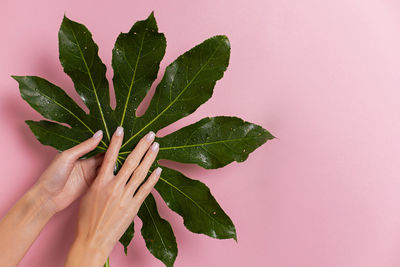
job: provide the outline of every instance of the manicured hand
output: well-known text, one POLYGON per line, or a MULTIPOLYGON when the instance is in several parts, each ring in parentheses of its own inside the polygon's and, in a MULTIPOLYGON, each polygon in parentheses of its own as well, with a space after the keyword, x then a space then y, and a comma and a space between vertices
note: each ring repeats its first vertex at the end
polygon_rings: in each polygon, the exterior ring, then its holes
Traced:
POLYGON ((71 249, 65 266, 103 266, 109 254, 117 242, 126 230, 137 213, 141 205, 158 180, 161 172, 161 168, 156 168, 149 176, 147 180, 143 183, 151 166, 155 159, 159 149, 158 142, 153 142, 155 134, 151 131, 139 141, 135 148, 129 155, 118 173, 115 176, 113 171, 122 142, 123 138, 123 130, 120 126, 114 134, 111 141, 98 174, 88 191, 82 199, 79 211, 76 239, 71 249))
POLYGON ((84 192, 87 190, 97 173, 97 167, 101 164, 104 154, 103 153, 87 159, 78 159, 82 156, 96 148, 102 138, 102 131, 98 131, 89 139, 73 147, 58 154, 40 177, 34 186, 43 198, 46 198, 49 202, 48 208, 49 206, 54 213, 62 210, 68 206, 84 192))
POLYGON ((101 163, 104 156, 100 154, 94 157, 86 159, 80 159, 80 157, 96 148, 102 138, 102 133, 100 130, 91 138, 57 155, 35 184, 20 198, 0 221, 0 266, 17 266, 42 229, 55 213, 65 208, 81 195, 89 186, 96 175, 96 169, 101 163))

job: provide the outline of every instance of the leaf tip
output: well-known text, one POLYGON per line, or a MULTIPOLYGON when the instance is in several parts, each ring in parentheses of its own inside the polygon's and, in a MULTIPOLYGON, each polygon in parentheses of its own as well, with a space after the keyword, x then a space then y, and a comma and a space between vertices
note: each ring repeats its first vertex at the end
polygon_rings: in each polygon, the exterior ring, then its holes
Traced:
POLYGON ((40 122, 31 120, 25 120, 24 122, 26 123, 31 131, 39 141, 41 141, 37 138, 39 137, 36 135, 35 123, 37 127, 39 123, 40 125, 40 122))
POLYGON ((14 80, 19 81, 19 80, 21 76, 14 75, 10 75, 14 80))
POLYGON ((64 23, 69 21, 71 20, 67 17, 65 11, 64 13, 62 23, 64 23))
POLYGON ((267 140, 278 139, 279 141, 279 138, 275 136, 265 129, 263 128, 265 132, 266 140, 267 142, 267 140))
POLYGON ((234 222, 230 222, 232 223, 233 230, 232 228, 232 234, 231 238, 235 240, 236 243, 238 243, 237 236, 236 228, 233 223, 234 222))
POLYGON ((221 41, 225 43, 228 48, 229 48, 231 47, 229 39, 226 35, 217 35, 217 36, 221 41))
POLYGON ((24 121, 29 127, 31 125, 33 121, 31 120, 26 120, 24 121))
POLYGON ((152 31, 158 33, 158 28, 156 20, 154 14, 154 10, 153 10, 148 17, 144 20, 137 21, 131 28, 129 31, 129 33, 135 33, 145 31, 152 31))
POLYGON ((154 9, 150 14, 146 20, 147 22, 147 26, 150 26, 148 27, 155 29, 153 30, 158 31, 158 28, 156 20, 154 14, 154 9))

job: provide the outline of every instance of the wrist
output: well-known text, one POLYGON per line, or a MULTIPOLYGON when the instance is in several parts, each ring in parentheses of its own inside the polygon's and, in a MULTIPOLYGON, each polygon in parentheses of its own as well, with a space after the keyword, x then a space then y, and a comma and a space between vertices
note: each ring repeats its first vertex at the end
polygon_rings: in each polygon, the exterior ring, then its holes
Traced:
POLYGON ((55 206, 51 200, 51 197, 49 193, 36 184, 22 197, 25 206, 30 210, 44 218, 51 218, 56 212, 55 206))
POLYGON ((103 250, 94 242, 88 239, 85 239, 78 236, 75 240, 68 254, 67 260, 65 266, 66 267, 84 266, 93 267, 98 267, 96 266, 102 267, 107 260, 108 254, 103 250))

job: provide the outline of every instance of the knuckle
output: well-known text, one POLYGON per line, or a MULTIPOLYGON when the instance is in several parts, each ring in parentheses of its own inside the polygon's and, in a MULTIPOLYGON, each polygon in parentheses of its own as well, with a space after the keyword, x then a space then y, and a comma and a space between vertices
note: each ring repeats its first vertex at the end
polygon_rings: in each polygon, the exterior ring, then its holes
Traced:
POLYGON ((134 193, 129 192, 129 190, 124 190, 121 196, 124 200, 125 199, 132 198, 133 194, 134 193))
POLYGON ((130 175, 129 171, 126 169, 122 169, 117 173, 116 177, 117 175, 117 180, 120 181, 122 180, 125 181, 129 179, 129 175, 130 175))
POLYGON ((143 194, 146 195, 152 190, 153 186, 153 185, 151 182, 150 184, 148 180, 147 182, 142 185, 143 194))
POLYGON ((139 179, 135 178, 133 178, 132 182, 131 180, 131 185, 129 185, 133 188, 138 188, 141 182, 139 179))
POLYGON ((132 177, 134 180, 138 180, 140 181, 144 179, 146 173, 144 172, 143 168, 139 167, 133 172, 132 177))
POLYGON ((128 161, 127 159, 126 163, 129 169, 135 169, 138 165, 139 162, 137 158, 135 157, 130 157, 132 158, 128 158, 128 161))
POLYGON ((150 179, 146 182, 145 187, 146 191, 150 192, 153 188, 154 186, 154 181, 156 180, 152 179, 150 179))
POLYGON ((145 157, 140 164, 140 166, 139 167, 143 169, 149 169, 153 161, 154 161, 152 155, 146 155, 145 157))
POLYGON ((145 189, 145 188, 142 187, 141 190, 138 191, 136 195, 136 197, 139 198, 137 199, 141 201, 145 199, 148 193, 145 189))
POLYGON ((154 184, 158 181, 159 177, 159 175, 158 175, 153 172, 150 176, 148 180, 148 182, 152 184, 154 187, 154 184))

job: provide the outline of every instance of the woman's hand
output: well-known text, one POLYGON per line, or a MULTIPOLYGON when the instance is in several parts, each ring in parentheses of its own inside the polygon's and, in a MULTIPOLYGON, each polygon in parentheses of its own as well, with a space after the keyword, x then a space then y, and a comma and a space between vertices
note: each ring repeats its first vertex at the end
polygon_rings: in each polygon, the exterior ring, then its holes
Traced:
POLYGON ((58 154, 40 177, 34 186, 36 192, 43 198, 43 202, 48 201, 47 206, 51 209, 53 213, 59 212, 68 206, 84 192, 87 190, 97 173, 97 168, 101 163, 103 158, 103 154, 99 154, 93 157, 86 159, 78 159, 87 153, 95 149, 100 142, 103 135, 101 129, 89 139, 73 147, 58 154))
POLYGON ((137 213, 141 205, 156 183, 160 175, 161 171, 159 167, 152 172, 147 180, 142 184, 148 173, 150 168, 156 157, 159 148, 157 142, 152 143, 155 136, 152 131, 142 138, 128 157, 118 173, 114 175, 113 171, 122 142, 123 138, 123 130, 120 126, 114 134, 109 147, 106 153, 98 174, 88 191, 82 200, 79 211, 76 239, 71 249, 65 266, 103 266, 109 254, 116 243, 128 227, 137 213))
POLYGON ((45 225, 55 213, 65 208, 83 193, 96 175, 96 168, 102 161, 102 155, 96 156, 88 159, 80 160, 79 158, 89 152, 96 148, 100 141, 103 133, 99 131, 91 138, 57 155, 50 165, 44 172, 34 186, 21 197, 0 221, 0 266, 16 266, 20 261, 39 234, 45 225))

